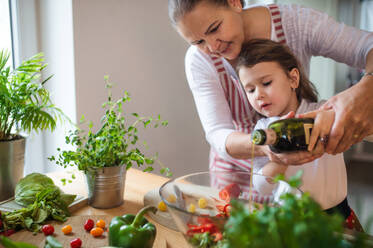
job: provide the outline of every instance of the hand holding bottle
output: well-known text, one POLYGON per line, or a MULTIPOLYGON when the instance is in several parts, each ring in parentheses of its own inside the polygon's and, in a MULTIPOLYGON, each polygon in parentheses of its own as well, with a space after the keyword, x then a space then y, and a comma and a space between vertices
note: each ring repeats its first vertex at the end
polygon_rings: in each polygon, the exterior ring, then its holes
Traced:
POLYGON ((308 151, 313 151, 316 147, 318 141, 324 146, 326 147, 328 143, 329 135, 331 129, 334 122, 335 117, 335 113, 333 109, 319 109, 321 110, 317 110, 309 112, 304 114, 298 115, 299 118, 310 118, 314 119, 314 126, 313 126, 308 147, 308 151))

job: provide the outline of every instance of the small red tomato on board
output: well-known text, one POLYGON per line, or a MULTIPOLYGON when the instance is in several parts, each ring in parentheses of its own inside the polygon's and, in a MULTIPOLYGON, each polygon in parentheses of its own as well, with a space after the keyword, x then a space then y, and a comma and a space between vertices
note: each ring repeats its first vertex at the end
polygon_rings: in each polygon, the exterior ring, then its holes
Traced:
POLYGON ((87 219, 87 220, 84 225, 84 229, 89 232, 94 226, 94 221, 91 219, 87 219))
POLYGON ((70 242, 70 244, 71 248, 80 248, 82 244, 82 241, 78 238, 74 239, 70 242))
POLYGON ((45 236, 52 235, 54 232, 54 227, 52 225, 48 224, 47 225, 43 225, 42 228, 42 232, 43 232, 45 236))
POLYGON ((15 230, 13 229, 8 229, 8 230, 1 232, 0 231, 0 235, 3 235, 7 237, 15 233, 15 230))

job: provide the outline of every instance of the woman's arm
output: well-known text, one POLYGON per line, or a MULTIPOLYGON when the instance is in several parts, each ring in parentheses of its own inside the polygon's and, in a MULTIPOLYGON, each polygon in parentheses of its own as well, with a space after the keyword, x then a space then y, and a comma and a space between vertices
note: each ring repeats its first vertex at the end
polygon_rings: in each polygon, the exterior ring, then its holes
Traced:
MULTIPOLYGON (((332 108, 335 112, 335 121, 330 132, 329 141, 326 150, 328 153, 335 154, 346 151, 350 146, 363 140, 363 138, 373 133, 373 75, 366 75, 355 85, 331 98, 324 106, 325 109, 332 108)), ((366 72, 373 72, 373 48, 368 54, 365 68, 366 72)))
MULTIPOLYGON (((302 8, 304 12, 299 21, 299 26, 297 36, 301 37, 304 50, 315 56, 322 56, 331 58, 338 62, 344 63, 356 68, 364 69, 368 72, 373 72, 373 33, 365 31, 337 22, 326 14, 318 11, 302 8)), ((335 120, 332 126, 326 151, 332 154, 340 153, 348 149, 352 145, 362 140, 367 135, 373 132, 372 124, 368 123, 373 119, 373 100, 370 93, 373 92, 373 76, 364 76, 358 84, 342 92, 328 100, 323 108, 328 109, 332 108, 335 112, 335 120)))
MULTIPOLYGON (((232 114, 226 99, 220 80, 219 76, 208 56, 196 50, 198 48, 190 47, 187 53, 185 62, 185 66, 188 82, 193 95, 197 110, 208 142, 221 157, 228 160, 233 159, 247 159, 251 157, 250 135, 245 133, 236 131, 233 123, 232 114), (235 152, 236 147, 240 150, 235 152), (232 143, 234 147, 231 147, 232 143), (227 152, 228 150, 233 152, 227 152)), ((255 156, 262 156, 265 154, 256 148, 255 156)))

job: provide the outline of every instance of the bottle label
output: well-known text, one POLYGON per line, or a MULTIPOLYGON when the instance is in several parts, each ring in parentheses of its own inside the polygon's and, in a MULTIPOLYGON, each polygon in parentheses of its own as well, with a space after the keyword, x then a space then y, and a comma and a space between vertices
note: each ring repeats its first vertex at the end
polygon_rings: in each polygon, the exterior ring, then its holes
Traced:
POLYGON ((307 145, 308 145, 310 141, 310 137, 313 126, 313 124, 311 123, 305 123, 304 125, 305 141, 307 145))

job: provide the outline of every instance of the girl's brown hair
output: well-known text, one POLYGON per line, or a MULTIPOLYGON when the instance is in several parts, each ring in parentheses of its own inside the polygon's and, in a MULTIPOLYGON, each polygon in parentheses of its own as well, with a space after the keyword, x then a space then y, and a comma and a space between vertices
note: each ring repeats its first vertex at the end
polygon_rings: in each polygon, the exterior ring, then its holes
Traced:
MULTIPOLYGON (((197 4, 201 2, 206 1, 215 5, 220 6, 229 6, 228 1, 229 0, 168 0, 168 11, 170 20, 173 25, 176 25, 179 20, 186 14, 193 10, 197 4)), ((244 0, 240 0, 242 7, 244 7, 244 0)))
POLYGON ((309 80, 305 75, 298 61, 292 53, 288 47, 276 42, 270 40, 262 39, 254 39, 242 45, 241 51, 238 57, 236 68, 237 72, 241 67, 246 67, 250 68, 257 64, 261 62, 277 62, 281 66, 285 73, 289 76, 289 72, 294 68, 298 69, 300 76, 299 82, 299 86, 296 90, 296 93, 298 101, 301 101, 301 99, 305 99, 311 102, 317 102, 317 91, 314 85, 309 80))

